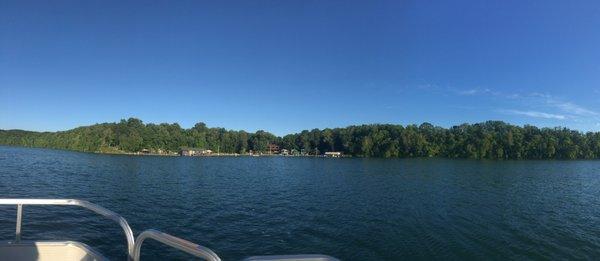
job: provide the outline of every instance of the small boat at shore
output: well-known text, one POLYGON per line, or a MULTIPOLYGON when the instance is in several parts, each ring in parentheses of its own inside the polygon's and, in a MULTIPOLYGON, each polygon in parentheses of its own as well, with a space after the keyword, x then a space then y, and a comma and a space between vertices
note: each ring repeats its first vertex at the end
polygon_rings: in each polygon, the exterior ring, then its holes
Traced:
MULTIPOLYGON (((140 260, 142 243, 147 239, 152 239, 201 259, 212 261, 221 261, 220 257, 210 249, 188 241, 153 229, 145 230, 135 238, 133 232, 125 219, 116 213, 87 201, 72 199, 0 199, 0 205, 17 205, 15 241, 0 242, 0 260, 28 261, 32 260, 49 261, 67 261, 71 260, 84 261, 108 260, 105 256, 86 244, 74 241, 21 241, 22 210, 24 205, 66 205, 83 207, 94 212, 119 224, 125 235, 127 242, 127 259, 136 261, 140 260)), ((337 261, 338 259, 325 255, 274 255, 270 256, 254 256, 243 259, 247 261, 272 261, 276 260, 289 261, 337 261)))

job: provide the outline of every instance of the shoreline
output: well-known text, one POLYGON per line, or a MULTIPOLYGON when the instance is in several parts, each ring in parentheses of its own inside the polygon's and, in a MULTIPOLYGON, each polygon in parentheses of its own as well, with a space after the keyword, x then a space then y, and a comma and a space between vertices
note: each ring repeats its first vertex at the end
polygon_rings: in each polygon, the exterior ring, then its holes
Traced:
MULTIPOLYGON (((88 152, 96 154, 119 155, 142 156, 153 156, 176 157, 188 157, 192 158, 197 157, 302 157, 325 158, 349 158, 353 156, 344 155, 339 157, 333 157, 322 155, 292 155, 270 154, 250 154, 228 153, 219 153, 204 155, 184 156, 177 154, 170 154, 148 153, 126 152, 103 152, 98 151, 94 152, 88 152)), ((69 151, 84 152, 86 151, 69 150, 69 151)), ((36 148, 35 146, 30 148, 36 148)))
POLYGON ((183 156, 178 153, 153 153, 131 152, 127 152, 118 150, 96 151, 88 151, 78 150, 63 148, 43 147, 31 146, 27 146, 7 144, 0 144, 0 146, 20 148, 44 149, 53 150, 59 150, 73 152, 96 154, 105 155, 117 155, 140 156, 151 156, 174 157, 241 157, 302 157, 325 158, 352 158, 356 156, 348 155, 342 155, 338 157, 334 157, 322 155, 293 155, 271 154, 252 154, 248 153, 244 154, 234 153, 218 153, 206 154, 190 156, 183 156))
MULTIPOLYGON (((517 162, 536 161, 600 161, 600 158, 589 158, 563 159, 559 158, 539 159, 532 159, 528 158, 522 159, 493 159, 479 158, 445 157, 434 156, 430 157, 371 157, 348 155, 342 155, 340 158, 379 159, 427 159, 431 158, 453 160, 491 161, 513 161, 517 162)), ((222 152, 220 155, 202 156, 181 156, 177 154, 139 154, 128 152, 109 152, 76 150, 63 148, 40 147, 32 146, 25 146, 9 144, 0 144, 0 147, 7 147, 20 148, 37 149, 54 150, 70 152, 94 154, 107 155, 117 155, 140 156, 186 157, 219 157, 236 156, 234 155, 226 155, 222 152)), ((333 157, 329 157, 310 155, 289 155, 267 154, 259 155, 237 154, 238 157, 293 157, 331 158, 333 157)))

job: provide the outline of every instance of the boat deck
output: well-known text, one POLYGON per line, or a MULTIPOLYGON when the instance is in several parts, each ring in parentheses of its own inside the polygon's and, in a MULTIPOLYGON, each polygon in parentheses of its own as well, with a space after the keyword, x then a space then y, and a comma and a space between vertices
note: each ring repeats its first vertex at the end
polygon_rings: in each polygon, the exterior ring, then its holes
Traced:
POLYGON ((17 243, 13 242, 4 242, 0 243, 0 260, 39 261, 75 260, 84 261, 94 261, 107 260, 106 258, 87 245, 82 243, 71 241, 22 241, 17 243))

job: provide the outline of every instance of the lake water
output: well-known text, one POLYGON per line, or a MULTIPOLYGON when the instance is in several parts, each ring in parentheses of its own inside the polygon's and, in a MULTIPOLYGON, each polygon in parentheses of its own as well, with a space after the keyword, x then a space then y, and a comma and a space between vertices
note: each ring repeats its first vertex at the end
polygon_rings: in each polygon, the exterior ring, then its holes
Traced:
MULTIPOLYGON (((314 253, 328 254, 345 260, 452 259, 597 259, 600 255, 600 161, 486 161, 431 159, 340 159, 285 157, 217 157, 207 158, 101 155, 55 150, 0 147, 0 198, 77 198, 87 200, 117 212, 127 219, 136 235, 145 229, 154 228, 211 248, 225 260, 236 260, 250 255, 314 253)), ((25 206, 23 218, 23 239, 69 239, 82 241, 98 249, 111 259, 124 260, 126 250, 124 237, 118 225, 86 210, 70 206, 25 206)), ((162 260, 189 257, 149 240, 142 250, 142 260, 162 260)), ((16 207, 3 205, 0 209, 0 240, 13 240, 16 207)))

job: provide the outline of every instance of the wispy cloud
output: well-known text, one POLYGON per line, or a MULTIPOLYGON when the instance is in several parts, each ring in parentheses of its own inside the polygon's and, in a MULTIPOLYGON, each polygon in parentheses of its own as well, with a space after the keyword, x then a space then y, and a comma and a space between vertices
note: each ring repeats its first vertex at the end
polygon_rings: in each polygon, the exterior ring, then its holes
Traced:
POLYGON ((536 102, 541 105, 556 109, 566 114, 570 114, 574 117, 572 118, 579 117, 600 116, 600 113, 586 108, 582 106, 569 101, 565 101, 561 99, 548 94, 538 93, 534 92, 527 96, 530 97, 529 101, 536 102))
POLYGON ((497 93, 492 91, 492 90, 487 88, 483 89, 475 88, 474 89, 460 90, 455 90, 456 93, 460 95, 466 95, 464 96, 475 95, 488 94, 497 95, 497 93))
POLYGON ((569 101, 564 100, 548 94, 536 92, 526 94, 516 93, 504 93, 487 89, 471 89, 457 92, 460 95, 479 95, 490 94, 496 97, 513 100, 517 102, 518 106, 523 107, 544 108, 548 110, 556 111, 559 113, 552 113, 540 112, 536 110, 512 110, 512 114, 524 115, 526 116, 551 119, 584 119, 589 120, 590 118, 595 119, 600 117, 600 113, 569 101))
POLYGON ((548 113, 535 111, 530 111, 510 110, 500 110, 500 112, 517 115, 521 115, 538 118, 551 119, 556 119, 563 120, 568 118, 564 115, 548 113))
MULTIPOLYGON (((600 112, 564 98, 541 92, 513 91, 510 92, 500 91, 490 88, 479 88, 481 87, 467 88, 441 87, 434 85, 437 89, 436 90, 452 95, 465 96, 477 96, 483 99, 488 99, 496 105, 487 108, 500 113, 553 120, 564 120, 573 123, 592 124, 595 122, 600 122, 600 112), (511 108, 509 109, 493 109, 493 107, 500 108, 511 108)), ((600 94, 600 88, 595 92, 600 94)), ((470 104, 461 104, 461 106, 467 106, 470 104)), ((482 110, 486 108, 478 107, 482 110)), ((426 85, 429 87, 433 85, 426 85)))
POLYGON ((598 115, 598 113, 594 111, 587 109, 583 107, 570 102, 562 102, 552 101, 551 104, 563 111, 567 113, 576 114, 574 115, 583 116, 594 116, 598 115))
POLYGON ((471 90, 465 90, 457 91, 458 94, 463 95, 474 95, 478 93, 478 90, 474 89, 469 89, 471 90))

